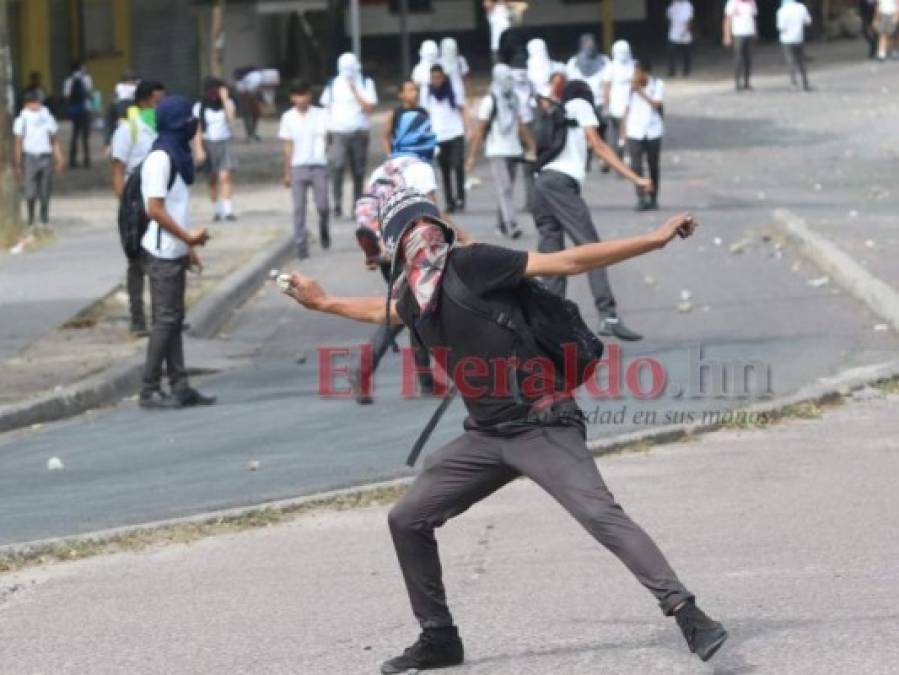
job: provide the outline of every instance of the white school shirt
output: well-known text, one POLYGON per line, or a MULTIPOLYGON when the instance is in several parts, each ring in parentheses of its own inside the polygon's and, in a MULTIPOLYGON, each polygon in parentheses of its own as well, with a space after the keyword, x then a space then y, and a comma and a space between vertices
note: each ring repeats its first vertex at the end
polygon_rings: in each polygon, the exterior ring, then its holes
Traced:
POLYGON ((293 152, 290 166, 323 166, 327 164, 326 149, 326 140, 328 129, 328 116, 323 108, 316 106, 310 106, 306 112, 302 113, 294 107, 282 114, 278 136, 281 140, 293 142, 293 152))
POLYGON ((633 61, 626 64, 620 64, 611 60, 602 71, 602 82, 610 84, 610 89, 608 105, 608 114, 616 118, 623 117, 627 108, 634 70, 633 61))
POLYGON ((728 0, 725 9, 725 15, 731 19, 731 34, 735 37, 750 37, 756 35, 756 18, 758 11, 757 6, 754 0, 728 0))
POLYGON ((93 84, 92 77, 87 73, 83 71, 79 71, 71 75, 64 81, 63 90, 63 96, 68 100, 76 77, 81 78, 85 96, 85 101, 89 98, 93 88, 93 84))
MULTIPOLYGON (((329 118, 329 131, 337 133, 351 133, 370 129, 370 120, 353 93, 348 80, 345 76, 337 75, 324 90, 320 99, 321 106, 327 111, 329 118)), ((371 105, 377 105, 378 101, 375 85, 371 78, 358 78, 356 82, 356 86, 362 98, 371 105)))
POLYGON ((879 0, 878 5, 879 10, 882 15, 892 15, 896 14, 899 9, 899 2, 896 0, 879 0))
POLYGON ((111 139, 110 148, 112 159, 122 162, 125 166, 126 176, 130 175, 144 160, 150 152, 157 136, 156 132, 145 123, 141 118, 137 117, 133 120, 126 119, 120 120, 111 139))
MULTIPOLYGON (((223 104, 220 110, 214 110, 207 107, 204 112, 205 120, 201 120, 201 128, 204 121, 206 129, 202 136, 204 140, 215 142, 229 140, 231 136, 230 126, 227 115, 226 106, 223 104)), ((193 116, 198 119, 200 118, 201 102, 196 102, 193 108, 193 116)))
POLYGON ((13 130, 14 135, 22 138, 23 153, 31 155, 43 155, 52 154, 52 137, 58 133, 58 124, 53 116, 46 107, 42 106, 37 110, 31 110, 25 107, 14 121, 13 130))
POLYGON ((501 34, 511 27, 511 12, 508 6, 503 4, 496 4, 487 16, 490 27, 490 45, 491 51, 495 52, 499 50, 501 34))
POLYGON ((595 104, 599 107, 604 107, 606 102, 605 100, 603 82, 603 73, 608 65, 608 60, 607 58, 605 66, 589 77, 584 76, 581 72, 577 64, 577 57, 575 56, 568 61, 566 68, 566 75, 569 80, 579 80, 587 83, 590 88, 594 98, 595 104))
POLYGON ((804 34, 805 26, 812 25, 812 18, 805 5, 799 2, 793 2, 780 8, 777 13, 777 25, 780 35, 780 44, 789 45, 802 44, 804 41, 804 34))
MULTIPOLYGON (((523 155, 523 149, 519 135, 519 123, 518 118, 509 133, 503 133, 496 118, 493 123, 487 136, 485 147, 485 157, 519 157, 523 155)), ((483 98, 480 104, 477 116, 478 120, 488 122, 493 114, 494 104, 493 96, 489 95, 483 98)))
MULTIPOLYGON (((663 118, 661 112, 653 107, 642 97, 632 90, 627 115, 626 134, 629 139, 640 140, 654 140, 662 137, 664 130, 663 118)), ((643 90, 646 95, 653 100, 661 102, 664 97, 664 81, 651 78, 643 90)))
POLYGON ((441 101, 429 94, 427 98, 426 107, 431 119, 432 130, 435 134, 438 144, 465 135, 464 122, 461 109, 452 107, 448 97, 441 101))
POLYGON ((692 44, 692 36, 690 28, 690 24, 694 17, 694 9, 692 3, 688 1, 677 0, 668 6, 667 15, 669 23, 669 32, 668 36, 669 42, 677 44, 692 44))
POLYGON ((543 170, 552 170, 565 174, 578 181, 582 182, 586 176, 586 162, 589 151, 584 127, 598 127, 599 123, 594 108, 589 103, 582 99, 573 99, 564 104, 567 119, 577 121, 577 126, 569 128, 565 147, 557 158, 552 162, 546 165, 543 170))
MULTIPOLYGON (((148 208, 150 198, 162 198, 167 211, 176 223, 185 230, 189 229, 189 190, 180 175, 177 175, 170 191, 168 188, 172 167, 168 154, 161 150, 155 150, 148 155, 141 170, 141 186, 145 207, 148 208)), ((189 248, 186 243, 159 226, 155 220, 151 220, 141 242, 142 248, 155 257, 170 260, 182 258, 189 254, 189 248), (160 245, 157 249, 157 237, 160 245)))

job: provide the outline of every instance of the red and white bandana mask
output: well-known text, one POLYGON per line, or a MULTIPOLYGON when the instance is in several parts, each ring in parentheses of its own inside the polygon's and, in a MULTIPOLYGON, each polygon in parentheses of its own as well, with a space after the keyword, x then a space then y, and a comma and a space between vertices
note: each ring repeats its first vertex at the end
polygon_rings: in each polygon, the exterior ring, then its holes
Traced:
POLYGON ((403 279, 407 282, 416 300, 422 314, 434 309, 435 296, 445 269, 448 254, 451 248, 442 226, 426 221, 421 221, 410 229, 403 241, 404 271, 396 286, 401 289, 403 279))

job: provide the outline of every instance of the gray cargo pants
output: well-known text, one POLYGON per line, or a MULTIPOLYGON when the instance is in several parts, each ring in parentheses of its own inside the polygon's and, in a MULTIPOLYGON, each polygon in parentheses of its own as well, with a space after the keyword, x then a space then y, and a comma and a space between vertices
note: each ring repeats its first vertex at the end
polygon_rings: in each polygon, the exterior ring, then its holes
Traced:
MULTIPOLYGON (((576 246, 600 241, 588 207, 581 196, 579 183, 564 173, 544 170, 537 177, 535 186, 534 217, 539 235, 539 252, 550 253, 563 250, 565 234, 576 246)), ((587 274, 597 310, 601 317, 615 316, 616 312, 616 302, 612 292, 606 268, 590 270, 587 274)), ((554 277, 545 279, 546 286, 557 295, 564 297, 567 285, 565 277, 554 277)))
POLYGON ((24 195, 28 205, 29 226, 34 220, 34 208, 36 199, 40 204, 40 219, 43 224, 47 224, 49 217, 49 208, 53 178, 53 156, 49 154, 36 155, 32 154, 24 154, 24 195))
POLYGON ((491 434, 470 430, 430 456, 408 492, 389 512, 389 526, 414 613, 423 628, 450 626, 453 620, 447 605, 434 530, 519 476, 527 476, 559 502, 593 537, 621 560, 635 576, 656 598, 664 614, 669 616, 681 602, 694 598, 681 583, 652 539, 626 515, 606 486, 586 445, 583 431, 574 425, 530 428, 511 436, 491 434))
POLYGON ((319 224, 320 234, 328 229, 329 211, 329 205, 327 179, 327 171, 325 166, 293 166, 292 171, 292 179, 291 183, 293 206, 293 221, 295 241, 298 247, 306 248, 308 244, 307 215, 307 195, 309 188, 312 188, 314 200, 319 216, 319 224))
POLYGON ((143 252, 143 266, 150 280, 151 295, 153 310, 153 323, 148 344, 142 386, 142 392, 147 393, 160 388, 163 363, 166 368, 170 389, 175 392, 189 387, 184 357, 182 331, 185 309, 186 273, 189 261, 187 257, 171 260, 156 257, 147 252, 143 252))
POLYGON ((366 130, 348 133, 340 133, 334 132, 330 134, 329 165, 332 179, 334 208, 340 210, 343 206, 343 182, 345 169, 349 168, 353 184, 353 204, 362 194, 370 140, 370 132, 366 130))

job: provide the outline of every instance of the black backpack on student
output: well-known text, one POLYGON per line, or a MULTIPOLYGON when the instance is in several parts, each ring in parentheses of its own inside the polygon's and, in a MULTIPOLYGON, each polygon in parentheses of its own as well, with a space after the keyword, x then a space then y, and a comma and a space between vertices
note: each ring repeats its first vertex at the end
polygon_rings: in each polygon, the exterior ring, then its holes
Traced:
POLYGON ((556 159, 563 151, 567 142, 568 129, 577 127, 577 122, 568 118, 563 104, 541 97, 533 125, 533 133, 537 151, 536 170, 539 170, 556 159))
POLYGON ((68 103, 70 106, 77 107, 84 104, 86 96, 86 90, 82 76, 78 75, 73 75, 68 99, 68 103))
MULTIPOLYGON (((142 182, 141 177, 143 162, 130 175, 125 183, 118 211, 118 223, 121 245, 126 256, 130 261, 139 257, 142 249, 141 242, 148 228, 150 220, 147 214, 142 189, 142 182)), ((173 164, 168 184, 168 191, 172 189, 178 174, 173 164)))

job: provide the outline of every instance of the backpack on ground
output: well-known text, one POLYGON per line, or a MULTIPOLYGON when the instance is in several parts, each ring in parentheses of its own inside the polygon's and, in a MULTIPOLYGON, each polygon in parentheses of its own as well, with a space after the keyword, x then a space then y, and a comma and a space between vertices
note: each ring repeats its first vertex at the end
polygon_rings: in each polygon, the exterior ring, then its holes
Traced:
POLYGON ((541 99, 541 103, 546 101, 547 107, 540 105, 537 110, 534 122, 534 138, 537 150, 537 158, 535 167, 538 171, 556 159, 563 151, 567 142, 568 129, 578 127, 577 121, 568 118, 565 108, 562 104, 548 99, 541 99))
MULTIPOLYGON (((119 207, 118 220, 120 239, 123 251, 128 259, 133 260, 139 257, 142 249, 141 242, 148 228, 150 220, 147 214, 142 189, 142 181, 141 177, 143 166, 142 162, 130 175, 125 183, 119 207)), ((171 173, 168 184, 168 191, 172 189, 178 174, 172 162, 171 173)))

